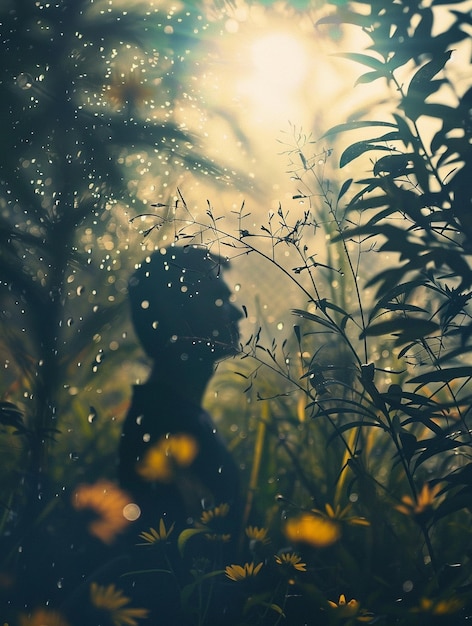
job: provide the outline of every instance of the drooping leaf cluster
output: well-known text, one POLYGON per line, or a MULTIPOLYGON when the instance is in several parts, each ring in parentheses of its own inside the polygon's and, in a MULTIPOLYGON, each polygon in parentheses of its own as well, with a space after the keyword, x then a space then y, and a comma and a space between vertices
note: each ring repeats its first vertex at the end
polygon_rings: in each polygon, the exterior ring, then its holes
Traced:
POLYGON ((343 185, 343 193, 350 193, 337 241, 370 243, 378 252, 380 261, 364 288, 376 288, 374 301, 360 336, 366 340, 393 337, 397 357, 413 369, 413 375, 407 371, 385 392, 375 384, 375 362, 363 366, 359 380, 374 412, 358 411, 359 419, 343 428, 364 427, 367 419, 389 432, 415 492, 413 476, 423 465, 428 468, 433 457, 436 465, 435 477, 448 495, 436 512, 435 520, 463 508, 472 490, 469 476, 471 375, 470 358, 472 326, 469 305, 472 294, 471 243, 472 196, 468 180, 472 166, 472 86, 461 76, 461 44, 470 37, 470 16, 465 3, 435 2, 428 3, 398 0, 392 3, 363 2, 339 8, 334 15, 320 20, 319 25, 336 21, 357 27, 370 42, 365 51, 340 55, 369 69, 356 80, 356 85, 377 84, 389 94, 386 113, 378 117, 362 117, 337 125, 325 133, 328 138, 362 131, 362 137, 342 148, 340 168, 368 170, 368 175, 358 179, 349 178, 343 185))
MULTIPOLYGON (((457 336, 463 349, 472 333, 466 308, 472 278, 470 269, 472 200, 467 179, 472 164, 471 119, 472 89, 468 86, 459 93, 453 75, 459 71, 454 62, 454 48, 470 36, 468 14, 458 9, 447 12, 452 24, 436 33, 438 21, 446 17, 437 10, 451 3, 438 1, 430 4, 419 2, 396 2, 382 8, 376 3, 362 3, 367 12, 358 13, 350 8, 339 9, 335 19, 359 26, 372 42, 365 53, 348 53, 341 55, 370 69, 357 80, 357 84, 379 81, 390 88, 391 99, 396 106, 387 119, 359 119, 335 126, 326 135, 333 135, 360 128, 368 137, 347 146, 340 157, 340 165, 355 167, 361 157, 368 155, 372 161, 371 176, 348 182, 353 194, 346 209, 352 225, 354 212, 362 214, 361 223, 346 229, 342 236, 346 238, 375 238, 380 243, 379 251, 398 255, 399 263, 376 274, 367 286, 378 285, 378 302, 371 314, 369 334, 397 331, 401 345, 420 335, 413 328, 423 323, 423 336, 435 331, 457 336), (424 310, 398 306, 399 299, 407 300, 422 287, 424 300, 437 302, 436 309, 424 310), (386 312, 396 312, 386 321, 378 321, 386 312)), ((331 18, 323 18, 320 23, 329 22, 331 18)))

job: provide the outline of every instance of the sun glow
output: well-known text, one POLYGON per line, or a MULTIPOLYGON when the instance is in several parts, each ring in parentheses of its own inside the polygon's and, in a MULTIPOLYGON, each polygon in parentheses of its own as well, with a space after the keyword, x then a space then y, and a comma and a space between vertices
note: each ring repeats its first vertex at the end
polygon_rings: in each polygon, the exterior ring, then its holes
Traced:
POLYGON ((244 96, 249 99, 256 115, 263 113, 265 119, 279 118, 296 115, 298 106, 297 101, 307 76, 309 67, 307 52, 302 44, 292 34, 279 32, 268 34, 257 40, 250 46, 250 55, 249 62, 251 69, 241 86, 244 96))
POLYGON ((265 87, 277 89, 283 88, 288 89, 296 88, 302 83, 307 71, 307 59, 303 47, 293 36, 283 33, 272 33, 255 42, 252 47, 252 58, 257 77, 265 87))

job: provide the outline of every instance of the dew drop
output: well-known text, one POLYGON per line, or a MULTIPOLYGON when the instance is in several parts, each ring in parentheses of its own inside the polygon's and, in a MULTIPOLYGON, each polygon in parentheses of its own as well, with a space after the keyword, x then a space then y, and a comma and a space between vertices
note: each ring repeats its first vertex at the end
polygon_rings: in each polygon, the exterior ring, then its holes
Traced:
POLYGON ((17 85, 23 90, 27 90, 31 88, 33 84, 33 80, 30 74, 26 73, 21 73, 17 76, 16 81, 17 85))
POLYGON ((123 509, 123 516, 129 521, 135 521, 139 518, 141 514, 141 510, 139 506, 137 504, 133 503, 128 503, 123 509))

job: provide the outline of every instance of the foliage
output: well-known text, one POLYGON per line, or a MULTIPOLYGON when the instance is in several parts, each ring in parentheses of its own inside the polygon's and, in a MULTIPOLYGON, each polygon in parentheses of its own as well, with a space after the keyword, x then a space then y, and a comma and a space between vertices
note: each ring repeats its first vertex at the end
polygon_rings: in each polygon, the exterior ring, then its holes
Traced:
MULTIPOLYGON (((46 570, 44 586, 61 570, 61 546, 75 541, 83 546, 74 557, 88 559, 98 567, 87 580, 53 593, 39 584, 32 597, 46 603, 51 623, 134 623, 157 610, 162 624, 293 625, 366 623, 412 625, 465 623, 471 617, 470 245, 472 234, 467 173, 471 169, 471 87, 453 73, 454 50, 471 34, 466 3, 364 0, 339 6, 334 14, 319 21, 318 27, 334 22, 352 26, 370 40, 366 51, 342 55, 370 69, 357 80, 357 86, 382 83, 388 92, 387 107, 372 104, 368 114, 333 127, 317 142, 294 130, 294 144, 285 148, 297 187, 295 210, 280 207, 258 229, 244 204, 234 216, 238 230, 225 229, 223 218, 208 203, 207 220, 193 219, 181 192, 176 203, 159 203, 147 235, 151 240, 162 227, 173 233, 176 242, 203 244, 236 260, 240 255, 263 259, 292 282, 307 304, 292 310, 293 333, 281 342, 268 337, 261 323, 241 346, 239 360, 230 362, 219 382, 231 386, 239 401, 227 402, 225 424, 237 424, 231 446, 246 479, 246 506, 240 537, 229 537, 223 524, 230 513, 224 502, 179 534, 170 520, 157 520, 154 528, 129 527, 136 550, 122 549, 123 510, 132 503, 104 481, 74 491, 72 510, 65 508, 62 524, 51 521, 59 570, 46 570), (369 175, 335 184, 330 162, 338 147, 325 147, 333 137, 357 135, 340 153, 340 169, 367 170, 369 175), (94 513, 92 520, 82 516, 86 507, 94 513), (448 15, 446 29, 437 26, 448 15), (183 219, 173 211, 182 207, 183 219)), ((15 405, 5 402, 0 408, 0 424, 21 437, 31 428, 15 405)), ((50 236, 48 221, 38 219, 34 232, 19 233, 17 239, 36 253, 50 236)), ((50 293, 49 272, 19 278, 30 281, 22 294, 26 311, 30 292, 50 293)), ((50 346, 63 348, 57 336, 42 338, 40 329, 27 330, 28 340, 58 358, 50 346)), ((43 608, 19 617, 19 624, 45 621, 43 608)), ((5 238, 5 245, 14 261, 19 253, 11 235, 5 238)), ((51 209, 50 228, 62 226, 64 218, 51 209)), ((42 438, 53 433, 40 421, 42 438)), ((6 569, 2 585, 14 586, 6 569)), ((57 314, 61 291, 52 294, 57 314)), ((15 617, 23 598, 10 607, 15 617)))

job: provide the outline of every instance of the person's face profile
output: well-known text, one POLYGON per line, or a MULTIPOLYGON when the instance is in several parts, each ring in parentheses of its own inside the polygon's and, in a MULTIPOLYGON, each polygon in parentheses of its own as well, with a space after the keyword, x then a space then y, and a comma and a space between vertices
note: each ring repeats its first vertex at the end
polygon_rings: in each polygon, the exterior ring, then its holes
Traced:
POLYGON ((198 341, 206 340, 214 352, 218 354, 228 354, 233 352, 238 348, 239 334, 239 321, 242 316, 241 311, 233 304, 231 292, 221 276, 212 276, 201 277, 187 290, 188 299, 180 303, 185 317, 183 332, 189 331, 188 337, 198 341))
POLYGON ((191 350, 214 361, 237 352, 239 338, 238 322, 242 316, 241 311, 233 304, 231 292, 222 276, 221 266, 202 249, 191 249, 187 251, 173 248, 162 253, 158 252, 146 260, 132 278, 130 294, 134 326, 144 348, 150 356, 157 358, 162 351, 170 345, 180 348, 186 359, 191 357, 191 350))

